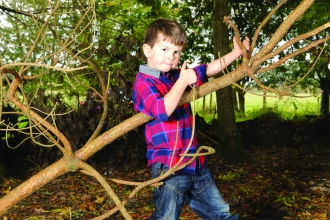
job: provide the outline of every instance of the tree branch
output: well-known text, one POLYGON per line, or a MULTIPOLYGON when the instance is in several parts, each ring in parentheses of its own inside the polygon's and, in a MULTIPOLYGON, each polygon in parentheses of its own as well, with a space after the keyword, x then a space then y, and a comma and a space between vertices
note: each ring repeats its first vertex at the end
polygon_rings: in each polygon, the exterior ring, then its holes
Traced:
POLYGON ((259 60, 263 58, 263 57, 271 52, 282 39, 289 29, 295 22, 297 20, 302 16, 309 7, 313 4, 314 0, 303 0, 297 7, 294 11, 287 16, 287 17, 281 24, 264 47, 255 55, 251 58, 250 63, 254 66, 258 68, 260 64, 259 60))

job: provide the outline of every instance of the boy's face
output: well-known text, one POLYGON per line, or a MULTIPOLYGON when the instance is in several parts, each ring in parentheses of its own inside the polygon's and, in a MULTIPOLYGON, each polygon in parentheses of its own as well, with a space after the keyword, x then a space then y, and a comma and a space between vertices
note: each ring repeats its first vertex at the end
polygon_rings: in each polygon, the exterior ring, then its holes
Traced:
POLYGON ((163 34, 159 33, 157 41, 153 48, 152 48, 147 44, 143 44, 143 49, 144 53, 147 58, 147 66, 153 68, 157 69, 164 72, 167 72, 176 67, 177 67, 183 47, 181 46, 177 46, 170 42, 168 39, 164 41, 164 37, 163 34))

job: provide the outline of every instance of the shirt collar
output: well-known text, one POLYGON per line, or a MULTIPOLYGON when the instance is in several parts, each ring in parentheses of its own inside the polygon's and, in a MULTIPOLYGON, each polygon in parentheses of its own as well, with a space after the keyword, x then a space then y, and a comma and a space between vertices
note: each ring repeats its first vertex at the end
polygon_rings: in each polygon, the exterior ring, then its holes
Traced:
POLYGON ((143 73, 144 74, 149 75, 154 77, 159 78, 161 74, 165 74, 163 72, 158 70, 154 68, 148 67, 145 63, 144 65, 140 65, 139 68, 139 72, 143 73))

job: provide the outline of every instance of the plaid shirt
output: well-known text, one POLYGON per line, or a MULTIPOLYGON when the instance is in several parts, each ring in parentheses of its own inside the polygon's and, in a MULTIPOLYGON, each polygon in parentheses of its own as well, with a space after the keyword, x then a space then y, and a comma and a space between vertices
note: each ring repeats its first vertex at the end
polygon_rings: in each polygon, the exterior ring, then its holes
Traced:
MULTIPOLYGON (((147 144, 147 152, 148 166, 149 166, 156 162, 160 162, 169 167, 174 166, 180 158, 180 154, 183 154, 188 146, 192 135, 192 111, 189 103, 187 103, 182 106, 177 107, 175 111, 168 117, 165 110, 164 99, 165 94, 169 92, 179 77, 180 69, 175 69, 165 73, 161 72, 156 69, 147 67, 146 65, 141 65, 133 87, 133 98, 134 108, 136 112, 142 112, 145 114, 154 118, 145 125, 145 136, 147 144), (174 147, 176 149, 173 156, 174 147)), ((180 171, 180 173, 189 174, 196 174, 197 172, 205 167, 207 158, 204 156, 200 156, 193 162, 180 171)), ((206 70, 206 65, 201 65, 194 68, 197 75, 197 80, 196 87, 207 81, 206 70)), ((188 153, 195 153, 199 146, 195 134, 190 149, 188 153)), ((192 157, 185 157, 180 165, 188 161, 192 157)))

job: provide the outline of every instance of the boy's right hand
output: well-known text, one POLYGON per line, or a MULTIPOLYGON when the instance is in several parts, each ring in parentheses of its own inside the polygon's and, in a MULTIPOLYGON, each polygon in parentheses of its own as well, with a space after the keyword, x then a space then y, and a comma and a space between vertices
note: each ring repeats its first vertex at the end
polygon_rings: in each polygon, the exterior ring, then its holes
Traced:
POLYGON ((188 69, 187 66, 187 62, 185 61, 182 66, 179 78, 175 83, 171 89, 164 97, 164 103, 167 116, 170 116, 175 110, 180 100, 182 95, 185 91, 188 85, 191 85, 197 82, 197 76, 194 70, 192 69, 188 69))
POLYGON ((188 85, 192 85, 196 83, 197 81, 197 77, 196 73, 193 69, 187 68, 187 63, 185 60, 184 62, 181 69, 179 80, 182 80, 188 87, 188 85))

